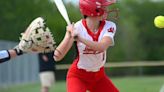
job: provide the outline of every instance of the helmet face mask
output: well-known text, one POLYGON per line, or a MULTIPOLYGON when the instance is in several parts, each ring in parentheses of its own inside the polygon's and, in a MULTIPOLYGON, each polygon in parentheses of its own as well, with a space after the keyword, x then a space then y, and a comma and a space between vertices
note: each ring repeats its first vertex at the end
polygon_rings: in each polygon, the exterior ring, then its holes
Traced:
POLYGON ((103 8, 106 7, 115 3, 117 1, 115 0, 80 0, 79 3, 80 10, 83 15, 88 16, 94 16, 92 17, 96 16, 100 16, 102 15, 107 11, 103 8))

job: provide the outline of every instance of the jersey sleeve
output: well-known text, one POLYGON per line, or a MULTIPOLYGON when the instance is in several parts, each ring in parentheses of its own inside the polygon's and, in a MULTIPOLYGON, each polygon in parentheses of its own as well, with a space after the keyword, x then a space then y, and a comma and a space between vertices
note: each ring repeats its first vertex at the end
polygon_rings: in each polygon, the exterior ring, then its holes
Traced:
POLYGON ((10 60, 10 55, 8 51, 9 50, 3 50, 1 51, 0 52, 0 63, 6 62, 6 61, 10 60))
POLYGON ((112 39, 112 43, 111 46, 114 46, 114 38, 116 31, 116 24, 112 22, 106 21, 107 24, 105 26, 105 35, 104 33, 103 37, 107 36, 111 38, 112 39))

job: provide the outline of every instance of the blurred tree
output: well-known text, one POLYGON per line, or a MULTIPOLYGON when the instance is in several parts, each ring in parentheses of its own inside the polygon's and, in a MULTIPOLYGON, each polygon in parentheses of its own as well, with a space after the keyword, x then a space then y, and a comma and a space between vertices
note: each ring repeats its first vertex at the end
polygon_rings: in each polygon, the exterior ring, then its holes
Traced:
POLYGON ((153 23, 154 21, 154 17, 158 15, 164 15, 163 8, 164 10, 164 1, 160 1, 142 0, 123 0, 125 1, 120 1, 119 7, 120 9, 120 18, 118 24, 118 28, 116 36, 116 43, 115 47, 111 50, 110 60, 115 61, 122 61, 122 60, 126 61, 149 60, 163 60, 164 58, 162 55, 162 54, 164 51, 164 45, 163 41, 164 37, 163 35, 164 31, 161 31, 164 29, 159 29, 155 28, 153 23))
POLYGON ((0 21, 0 39, 16 41, 18 41, 18 37, 19 37, 21 32, 25 32, 24 31, 29 24, 34 18, 44 15, 44 13, 46 13, 50 7, 48 7, 49 3, 48 1, 44 0, 13 0, 15 1, 8 0, 4 0, 0 2, 0 7, 1 5, 0 12, 1 16, 0 21))

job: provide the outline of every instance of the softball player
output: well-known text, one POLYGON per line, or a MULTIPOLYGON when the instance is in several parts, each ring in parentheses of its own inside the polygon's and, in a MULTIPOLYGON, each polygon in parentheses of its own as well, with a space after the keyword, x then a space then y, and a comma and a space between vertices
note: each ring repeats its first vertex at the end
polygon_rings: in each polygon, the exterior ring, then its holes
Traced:
POLYGON ((87 92, 85 91, 94 92, 119 92, 119 91, 114 85, 107 75, 105 74, 104 69, 104 65, 106 61, 106 51, 109 46, 113 46, 114 44, 114 36, 116 32, 116 27, 115 23, 106 20, 108 13, 107 6, 111 5, 116 2, 114 1, 116 0, 79 0, 79 4, 80 10, 84 18, 74 24, 70 25, 67 26, 67 31, 64 38, 57 48, 56 49, 54 53, 54 57, 55 61, 59 61, 64 57, 71 47, 75 41, 77 48, 77 52, 78 54, 76 58, 68 71, 66 80, 67 82, 67 92, 87 92))
POLYGON ((41 85, 41 92, 49 92, 50 86, 51 88, 54 83, 55 85, 55 63, 53 57, 53 52, 49 52, 51 53, 39 53, 38 57, 39 59, 39 74, 41 85))

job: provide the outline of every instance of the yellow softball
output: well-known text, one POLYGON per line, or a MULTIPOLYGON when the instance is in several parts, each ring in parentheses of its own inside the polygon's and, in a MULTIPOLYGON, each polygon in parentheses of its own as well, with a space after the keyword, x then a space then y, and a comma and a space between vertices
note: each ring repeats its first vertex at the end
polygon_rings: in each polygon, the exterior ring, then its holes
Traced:
POLYGON ((158 28, 164 28, 164 16, 156 16, 154 20, 154 25, 158 28))

